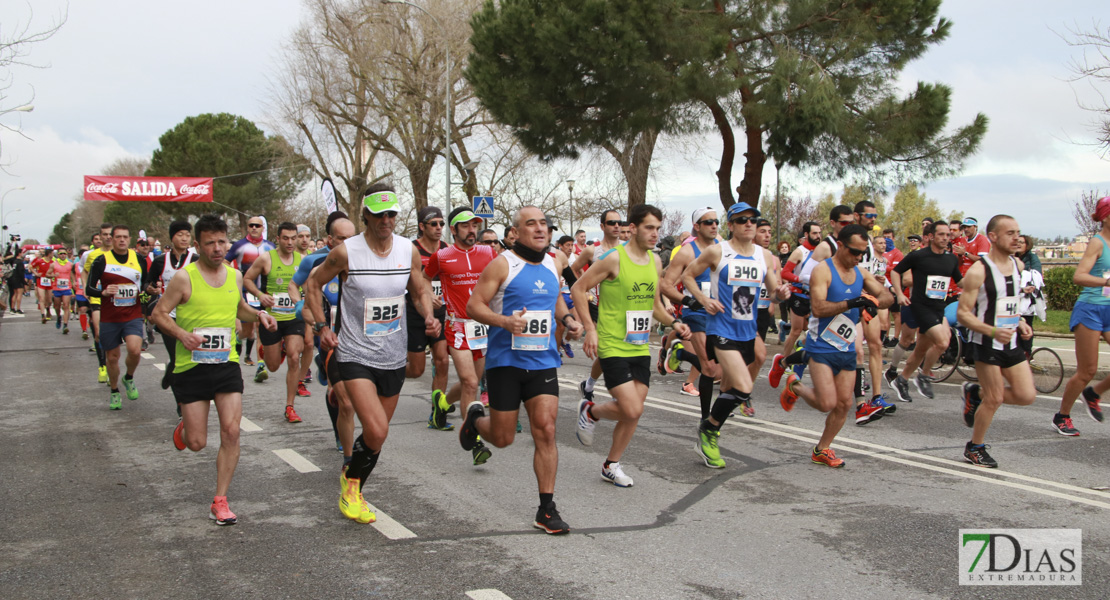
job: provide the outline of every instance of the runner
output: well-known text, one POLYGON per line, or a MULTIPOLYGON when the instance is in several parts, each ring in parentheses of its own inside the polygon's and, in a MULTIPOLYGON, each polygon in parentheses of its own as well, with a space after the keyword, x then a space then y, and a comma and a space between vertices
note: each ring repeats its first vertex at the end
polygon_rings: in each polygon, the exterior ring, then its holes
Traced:
POLYGON ((1092 388, 1088 386, 1097 374, 1100 339, 1110 339, 1110 250, 1110 196, 1099 199, 1092 220, 1101 224, 1101 230, 1094 237, 1099 243, 1090 242, 1076 269, 1073 280, 1082 289, 1072 312, 1069 326, 1075 337, 1076 371, 1067 381, 1062 395, 1060 408, 1053 418, 1053 426, 1061 435, 1078 436, 1080 431, 1075 428, 1070 417, 1071 409, 1081 393, 1089 415, 1097 422, 1103 422, 1103 414, 1100 407, 1100 394, 1105 392, 1110 385, 1110 378, 1105 378, 1092 388))
POLYGON ((483 271, 467 305, 469 315, 475 320, 490 326, 487 373, 490 383, 490 415, 486 417, 481 404, 472 402, 460 431, 460 440, 464 449, 475 444, 478 434, 497 448, 505 448, 514 441, 521 403, 527 411, 534 445, 533 466, 537 480, 540 500, 534 525, 549 534, 567 534, 570 528, 560 517, 553 499, 558 460, 555 438, 559 391, 556 369, 561 365, 554 335, 554 322, 562 322, 572 339, 577 339, 583 329, 562 301, 559 284, 561 279, 555 260, 544 253, 550 237, 545 215, 535 206, 524 206, 512 218, 518 237, 517 243, 496 259, 483 271))
POLYGON ((126 371, 122 382, 129 400, 137 400, 139 396, 133 376, 139 363, 143 337, 143 318, 138 299, 139 291, 144 288, 147 277, 146 265, 130 247, 130 229, 124 225, 116 225, 111 228, 112 249, 93 260, 85 295, 102 300, 99 333, 100 343, 105 353, 110 391, 109 410, 119 410, 122 405, 118 387, 120 376, 119 363, 121 343, 127 348, 126 371))
MULTIPOLYGON (((447 404, 458 404, 464 415, 470 403, 478 399, 479 383, 484 372, 485 360, 484 351, 487 345, 487 327, 470 319, 466 309, 471 294, 480 274, 496 255, 489 245, 477 245, 477 233, 482 227, 482 219, 465 207, 458 207, 449 214, 448 222, 454 236, 454 244, 435 252, 429 259, 424 269, 425 278, 429 281, 440 275, 446 301, 447 333, 449 352, 459 380, 447 393, 447 404)), ((483 465, 491 456, 490 450, 480 440, 472 450, 473 465, 483 465)), ((442 410, 442 406, 436 403, 433 410, 442 410)))
POLYGON ((74 263, 69 261, 67 249, 63 248, 57 251, 57 260, 49 267, 47 276, 54 280, 53 294, 57 316, 56 328, 61 328, 64 335, 69 333, 68 323, 70 319, 71 303, 73 285, 79 280, 74 270, 74 263))
MULTIPOLYGON (((248 218, 247 229, 247 235, 233 243, 227 253, 227 259, 235 265, 242 273, 246 272, 258 257, 275 249, 275 245, 265 239, 266 235, 266 219, 260 216, 248 218)), ((255 328, 254 323, 241 323, 241 335, 237 336, 238 343, 242 344, 245 340, 245 352, 241 352, 242 348, 237 346, 237 351, 240 355, 244 364, 248 366, 254 366, 253 351, 255 336, 255 328)), ((249 305, 257 309, 261 307, 257 296, 246 291, 244 286, 245 297, 249 305)), ((259 281, 254 281, 255 286, 259 285, 259 281)))
MULTIPOLYGON (((100 339, 101 297, 87 295, 90 306, 92 335, 94 342, 94 349, 97 355, 99 365, 98 370, 98 383, 107 383, 108 379, 105 351, 100 339)), ((85 258, 83 270, 85 274, 85 283, 87 287, 93 263, 96 259, 111 251, 113 242, 112 235, 113 226, 109 223, 102 223, 100 227, 99 246, 90 250, 85 258)))
MULTIPOLYGON (((895 297, 867 270, 859 267, 869 247, 870 241, 867 229, 860 225, 852 224, 840 229, 836 254, 813 269, 810 280, 811 303, 813 315, 809 322, 806 349, 814 389, 801 385, 797 376, 790 373, 780 399, 783 409, 791 412, 799 395, 815 409, 828 414, 822 434, 811 454, 812 462, 835 468, 844 467, 844 461, 836 456, 831 444, 841 429, 853 404, 853 381, 855 374, 856 354, 854 345, 857 341, 859 320, 872 320, 879 307, 892 305, 895 297)), ((883 416, 880 411, 874 419, 883 416)))
MULTIPOLYGON (((431 291, 434 317, 440 322, 440 330, 437 337, 429 339, 425 334, 426 327, 424 320, 416 309, 411 297, 406 296, 406 308, 408 336, 406 378, 418 378, 424 375, 426 367, 426 350, 430 345, 433 362, 432 389, 431 400, 432 408, 428 420, 428 428, 447 431, 455 429, 453 425, 447 423, 447 415, 454 407, 447 402, 446 388, 449 368, 449 358, 445 333, 446 329, 446 309, 444 305, 441 280, 438 275, 431 280, 431 291)), ((422 268, 426 267, 433 254, 449 246, 441 240, 446 222, 440 209, 434 206, 427 206, 418 212, 418 237, 412 241, 419 254, 422 268)))
MULTIPOLYGON (((883 371, 883 351, 886 333, 889 328, 889 309, 880 307, 876 319, 865 319, 857 322, 857 340, 866 340, 866 361, 863 342, 855 344, 857 356, 856 377, 853 390, 857 405, 857 419, 861 416, 871 416, 873 406, 881 409, 884 415, 893 415, 896 411, 896 406, 886 401, 886 396, 882 393, 883 371), (866 400, 867 396, 863 386, 865 368, 869 371, 871 384, 870 400, 866 400)), ((856 222, 864 228, 867 240, 867 251, 859 263, 861 268, 870 272, 881 286, 888 287, 886 276, 888 269, 886 260, 881 253, 885 251, 885 243, 881 237, 874 241, 869 233, 873 231, 878 215, 874 202, 867 200, 861 200, 854 207, 856 222)))
POLYGON ((41 323, 44 324, 51 318, 52 294, 54 282, 48 275, 49 270, 54 263, 53 256, 53 248, 48 247, 42 250, 39 256, 33 259, 30 264, 30 272, 34 274, 35 280, 35 293, 41 315, 41 323))
POLYGON ((949 234, 949 224, 939 221, 926 227, 926 233, 929 237, 929 245, 906 256, 892 272, 892 282, 900 305, 909 307, 919 332, 917 345, 893 385, 902 402, 912 402, 907 381, 919 366, 921 370, 914 380, 919 393, 931 400, 934 396, 932 385, 932 366, 950 343, 951 328, 944 315, 945 302, 950 284, 960 282, 961 277, 956 256, 946 251, 949 234), (901 275, 910 270, 914 276, 911 297, 904 296, 901 275))
POLYGON ((332 249, 305 286, 308 307, 313 315, 323 315, 322 285, 338 276, 342 282, 340 307, 338 336, 329 326, 319 327, 322 351, 335 350, 338 378, 343 381, 352 406, 364 430, 353 443, 353 453, 348 467, 341 475, 342 492, 338 505, 343 516, 360 523, 371 523, 377 518, 362 496, 362 488, 379 459, 404 380, 407 346, 403 296, 406 291, 418 300, 428 335, 433 339, 438 336, 439 323, 434 317, 429 286, 413 268, 420 260, 418 250, 409 240, 393 233, 400 207, 390 185, 378 183, 367 188, 361 213, 364 231, 332 249))
POLYGON ((4 258, 5 262, 10 268, 10 272, 8 276, 9 296, 9 306, 12 312, 18 314, 24 314, 21 308, 23 294, 26 285, 25 280, 27 274, 23 260, 23 248, 16 243, 11 245, 9 252, 4 258))
POLYGON ((790 286, 779 282, 778 276, 769 268, 773 257, 768 250, 753 243, 760 211, 743 202, 732 204, 728 211, 730 241, 707 248, 683 274, 684 284, 710 316, 707 323, 708 355, 720 364, 722 373, 721 392, 711 408, 709 416, 700 421, 696 449, 708 468, 725 468, 725 461, 720 457, 719 446, 720 428, 734 410, 750 401, 753 385, 751 373, 746 366, 754 362, 757 335, 756 310, 760 287, 765 285, 774 291, 772 301, 777 303, 790 297, 790 286), (706 294, 696 282, 696 277, 706 270, 711 270, 710 295, 706 294))
MULTIPOLYGON (((600 222, 604 240, 599 244, 586 246, 573 263, 571 269, 575 278, 581 279, 584 273, 595 261, 619 244, 620 229, 623 222, 618 211, 610 209, 602 212, 600 222)), ((578 299, 572 294, 579 316, 585 317, 586 313, 581 313, 582 307, 588 307, 588 315, 595 325, 598 321, 598 307, 600 290, 596 288, 588 291, 585 303, 580 305, 578 299)), ((580 383, 579 387, 584 398, 589 401, 593 401, 593 392, 595 383, 602 374, 602 367, 599 359, 593 361, 590 374, 586 380, 580 383)))
MULTIPOLYGON (((791 313, 790 330, 785 339, 784 346, 784 353, 773 358, 771 372, 778 373, 779 379, 784 371, 782 361, 787 353, 791 352, 800 336, 806 328, 810 314, 810 307, 808 291, 808 280, 802 281, 800 274, 810 259, 810 254, 821 241, 821 227, 817 222, 809 221, 804 224, 801 231, 801 243, 791 254, 788 261, 783 267, 783 279, 791 284, 791 296, 787 303, 791 313)), ((779 380, 773 376, 769 376, 772 387, 778 387, 779 380)))
MULTIPOLYGON (((173 433, 174 446, 179 450, 189 449, 197 453, 207 445, 207 429, 210 401, 215 405, 220 426, 220 445, 216 459, 216 489, 209 515, 219 526, 234 525, 238 519, 228 506, 227 494, 240 457, 239 431, 242 412, 243 380, 236 353, 235 321, 259 321, 268 331, 276 330, 276 324, 271 316, 248 306, 242 298, 242 275, 224 262, 229 244, 226 223, 214 215, 204 215, 193 226, 200 259, 181 267, 182 276, 171 276, 163 294, 152 314, 158 329, 175 338, 173 366, 173 392, 182 416, 173 433)), ((179 235, 172 234, 176 248, 179 235)))
MULTIPOLYGON (((969 268, 990 251, 992 245, 987 236, 979 235, 977 221, 974 217, 965 217, 960 228, 961 234, 953 238, 951 244, 951 250, 959 259, 959 269, 962 275, 966 275, 969 268)), ((960 223, 955 221, 952 223, 960 223)))
MULTIPOLYGON (((71 286, 74 291, 74 300, 82 333, 82 340, 89 340, 89 327, 90 317, 89 312, 90 304, 89 300, 84 294, 87 272, 85 268, 88 255, 91 251, 90 247, 82 246, 83 251, 75 261, 74 268, 75 278, 71 286)), ((100 246, 100 236, 99 232, 92 235, 91 242, 91 249, 100 246)), ((94 346, 90 351, 96 351, 94 346)))
POLYGON ((963 383, 963 413, 965 424, 973 429, 971 440, 965 445, 964 458, 972 464, 995 469, 998 463, 988 454, 984 440, 996 411, 1003 403, 1023 406, 1034 403, 1036 393, 1031 369, 1018 338, 1032 338, 1032 329, 1021 318, 1019 309, 1022 265, 1014 256, 1022 240, 1018 222, 1008 215, 996 215, 988 222, 987 233, 990 243, 989 253, 970 266, 962 282, 962 292, 957 313, 959 323, 971 331, 969 342, 979 384, 963 383))
MULTIPOLYGON (((176 274, 188 264, 196 261, 200 258, 192 246, 192 228, 186 220, 172 221, 169 227, 170 239, 170 250, 153 259, 146 292, 154 296, 161 296, 176 274)), ((175 370, 176 338, 169 330, 158 327, 152 313, 151 320, 155 322, 155 328, 161 336, 168 354, 168 361, 161 383, 163 389, 168 389, 172 384, 175 370)), ((168 312, 170 318, 176 318, 175 311, 168 312)))
MULTIPOLYGON (((299 382, 297 388, 296 395, 300 397, 309 397, 311 393, 306 386, 312 382, 311 369, 315 345, 315 337, 309 327, 305 327, 305 331, 300 360, 299 382)), ((311 234, 311 230, 306 224, 297 224, 297 235, 296 250, 303 257, 316 250, 311 234)), ((297 287, 290 284, 290 295, 296 299, 296 312, 299 316, 302 311, 301 295, 297 287)))
POLYGON ((273 310, 273 316, 278 325, 277 332, 259 331, 259 340, 263 348, 264 361, 259 363, 254 379, 256 383, 266 381, 269 372, 277 372, 280 368, 283 357, 287 364, 285 420, 290 423, 300 423, 301 419, 294 409, 294 401, 300 386, 301 370, 300 359, 304 344, 305 328, 303 320, 298 319, 295 313, 296 300, 290 295, 288 286, 302 258, 294 249, 297 239, 297 226, 288 222, 282 222, 278 228, 279 248, 258 256, 244 275, 244 287, 248 293, 257 297, 264 310, 273 310), (261 277, 264 282, 265 292, 256 285, 255 280, 261 277))
POLYGON ((633 207, 629 215, 632 237, 628 244, 618 244, 614 250, 601 254, 570 290, 580 318, 585 323, 586 335, 583 347, 586 356, 599 359, 612 400, 596 403, 585 397, 579 403, 577 436, 582 445, 592 446, 597 421, 604 419, 616 421, 609 451, 601 471, 602 478, 619 487, 632 487, 633 479, 625 474, 619 462, 631 440, 642 414, 649 386, 651 357, 648 345, 653 317, 666 326, 673 326, 685 340, 690 338, 689 327, 665 312, 661 294, 661 265, 652 251, 658 240, 663 215, 657 207, 641 204, 633 207), (597 325, 585 319, 589 316, 587 290, 600 288, 597 325))

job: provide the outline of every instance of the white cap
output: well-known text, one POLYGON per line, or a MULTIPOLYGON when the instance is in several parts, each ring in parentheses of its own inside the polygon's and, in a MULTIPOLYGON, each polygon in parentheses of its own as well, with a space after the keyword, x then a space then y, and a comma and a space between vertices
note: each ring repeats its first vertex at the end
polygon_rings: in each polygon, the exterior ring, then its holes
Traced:
POLYGON ((709 207, 695 209, 692 214, 692 225, 696 225, 701 219, 704 215, 710 212, 716 212, 716 209, 709 207))

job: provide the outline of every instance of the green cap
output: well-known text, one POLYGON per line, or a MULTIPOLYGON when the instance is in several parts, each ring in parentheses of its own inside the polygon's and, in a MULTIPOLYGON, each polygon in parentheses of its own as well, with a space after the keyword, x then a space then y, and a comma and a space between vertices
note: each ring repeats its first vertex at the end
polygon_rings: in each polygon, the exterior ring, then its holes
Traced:
POLYGON ((476 215, 472 211, 466 210, 457 214, 450 222, 450 226, 454 226, 460 223, 468 222, 473 220, 482 219, 476 215))
POLYGON ((376 192, 365 197, 363 203, 365 208, 374 214, 379 214, 390 211, 399 212, 396 193, 391 191, 383 191, 381 192, 376 192))

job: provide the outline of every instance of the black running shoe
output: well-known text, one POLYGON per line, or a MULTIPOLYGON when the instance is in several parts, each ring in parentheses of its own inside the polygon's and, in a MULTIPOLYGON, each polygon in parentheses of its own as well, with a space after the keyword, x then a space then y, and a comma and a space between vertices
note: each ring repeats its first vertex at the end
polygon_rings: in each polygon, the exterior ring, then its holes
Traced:
POLYGON ((1079 430, 1074 427, 1070 416, 1067 416, 1056 413, 1053 418, 1053 427, 1060 435, 1076 437, 1080 435, 1079 430))
POLYGON ((475 424, 476 420, 484 415, 484 410, 481 402, 472 402, 468 408, 465 419, 460 429, 460 443, 463 449, 469 451, 477 447, 479 434, 475 424))
POLYGON ((915 385, 920 393, 925 397, 931 399, 935 398, 932 386, 933 377, 920 373, 914 378, 915 385))
POLYGON ((1082 392, 1083 399, 1089 415, 1097 422, 1103 422, 1103 415, 1100 406, 1100 396, 1095 392, 1093 388, 1088 386, 1082 392))
POLYGON ((472 461, 474 466, 484 465, 492 455, 492 453, 486 445, 479 439, 473 449, 471 450, 472 454, 472 461))
POLYGON ((534 527, 544 530, 548 534, 557 535, 569 533, 570 529, 568 524, 562 520, 553 501, 546 506, 539 507, 534 523, 534 527))
POLYGON ((965 424, 969 428, 974 427, 975 414, 981 403, 980 392, 980 386, 977 384, 966 382, 962 384, 963 392, 963 416, 965 424))
POLYGON ((893 386, 895 381, 898 377, 898 373, 893 365, 884 372, 884 378, 889 386, 893 386))
POLYGON ((909 385, 907 380, 899 374, 892 384, 897 394, 900 401, 907 402, 911 402, 913 401, 909 391, 909 385))
POLYGON ((987 452, 989 446, 984 444, 975 447, 970 441, 965 445, 964 457, 971 464, 988 468, 997 468, 998 464, 987 452))
POLYGON ((583 398, 591 402, 593 401, 593 395, 594 395, 592 391, 586 391, 585 387, 586 381, 581 381, 579 387, 583 398))

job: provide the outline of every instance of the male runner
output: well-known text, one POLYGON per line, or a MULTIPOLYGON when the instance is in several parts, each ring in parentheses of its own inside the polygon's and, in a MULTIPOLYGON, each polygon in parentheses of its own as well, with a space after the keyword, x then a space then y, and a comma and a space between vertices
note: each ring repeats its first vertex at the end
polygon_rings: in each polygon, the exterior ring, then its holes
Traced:
MULTIPOLYGON (((844 467, 844 461, 836 456, 831 444, 841 429, 853 404, 853 380, 855 375, 856 355, 854 345, 857 341, 860 319, 873 318, 879 307, 890 306, 895 298, 869 271, 858 266, 868 250, 870 242, 867 228, 853 223, 842 228, 838 234, 838 247, 835 255, 813 269, 810 280, 812 314, 805 347, 814 388, 801 385, 796 374, 790 373, 780 399, 784 410, 791 411, 798 396, 816 409, 828 414, 822 434, 811 454, 812 462, 835 468, 844 467)), ((883 416, 880 411, 875 418, 883 416)))
POLYGON ((123 385, 129 400, 138 400, 138 393, 133 376, 139 363, 143 337, 143 316, 138 297, 140 290, 144 288, 147 277, 146 265, 130 248, 130 229, 124 225, 116 225, 111 228, 112 249, 94 259, 89 272, 89 279, 86 285, 86 296, 101 299, 101 309, 99 333, 100 343, 105 353, 110 391, 110 410, 119 410, 122 405, 118 386, 120 373, 119 369, 120 345, 125 344, 127 349, 126 372, 123 378, 123 385))
POLYGON ((621 225, 619 236, 619 240, 622 242, 628 242, 631 237, 631 226, 626 222, 621 225))
POLYGON ((316 249, 313 244, 313 240, 311 236, 311 229, 305 224, 296 224, 297 236, 295 247, 297 252, 304 256, 308 254, 316 249))
MULTIPOLYGON (((85 267, 89 253, 94 249, 100 246, 100 235, 98 231, 91 236, 91 247, 82 246, 83 251, 75 261, 74 270, 75 275, 74 282, 71 286, 74 291, 74 300, 79 321, 82 331, 82 340, 89 340, 90 314, 90 301, 84 294, 87 272, 85 267)), ((96 347, 92 347, 89 352, 94 352, 96 347)))
POLYGON ((58 250, 56 260, 49 267, 47 276, 54 280, 54 287, 52 291, 57 315, 57 321, 56 328, 62 328, 63 334, 69 334, 68 322, 70 318, 72 290, 77 277, 74 271, 74 263, 69 261, 67 249, 63 248, 58 250))
MULTIPOLYGON (((108 379, 105 352, 100 342, 100 336, 101 298, 86 295, 90 305, 89 309, 91 314, 91 326, 94 343, 94 349, 97 355, 99 365, 98 370, 98 383, 107 383, 108 379)), ((84 261, 85 284, 88 285, 88 278, 95 260, 106 253, 110 252, 113 244, 111 223, 101 223, 100 229, 99 245, 88 252, 84 261)))
POLYGON ((404 295, 406 291, 419 301, 428 336, 438 337, 439 322, 434 318, 430 290, 425 281, 412 267, 420 262, 418 250, 410 240, 394 234, 399 208, 396 194, 390 185, 378 182, 367 189, 361 212, 364 231, 332 249, 305 285, 306 303, 313 315, 323 315, 322 285, 338 276, 342 280, 338 335, 327 325, 318 328, 323 352, 335 349, 338 375, 364 430, 353 443, 353 453, 348 467, 341 475, 342 492, 338 505, 343 516, 364 524, 377 519, 362 494, 362 488, 378 461, 404 380, 407 351, 404 295))
MULTIPOLYGON (((610 209, 602 212, 600 220, 601 228, 604 238, 600 244, 596 244, 585 247, 575 260, 571 267, 574 276, 580 280, 585 271, 598 259, 620 243, 619 235, 623 219, 618 211, 610 209)), ((588 315, 593 323, 597 324, 600 289, 590 289, 587 294, 585 303, 579 306, 577 297, 572 294, 576 309, 583 318, 587 315, 581 311, 584 306, 588 309, 588 315)), ((599 360, 595 360, 591 368, 590 374, 586 380, 580 383, 580 390, 585 399, 592 401, 594 386, 603 371, 599 360)))
POLYGON ((296 225, 284 221, 278 228, 278 248, 258 256, 244 275, 244 287, 248 293, 257 297, 264 310, 271 310, 278 327, 276 332, 259 331, 259 340, 263 348, 264 361, 259 364, 255 376, 255 382, 263 382, 268 376, 267 371, 278 372, 284 355, 287 366, 285 419, 290 423, 300 423, 301 419, 294 409, 294 402, 300 384, 301 370, 300 359, 303 349, 305 330, 304 321, 297 318, 295 307, 297 301, 289 293, 288 286, 302 258, 295 250, 297 235, 296 225), (264 292, 254 282, 259 277, 264 279, 264 292))
POLYGON ((1093 221, 1101 224, 1101 228, 1088 245, 1075 271, 1073 281, 1082 288, 1071 315, 1069 326, 1075 337, 1074 345, 1077 362, 1076 372, 1068 379, 1063 392, 1059 411, 1053 416, 1053 426, 1060 435, 1079 436, 1079 431, 1072 423, 1070 412, 1081 393, 1090 417, 1098 422, 1104 421, 1100 405, 1101 394, 1110 389, 1110 378, 1105 378, 1092 387, 1088 387, 1098 371, 1100 339, 1110 339, 1110 255, 1110 196, 1100 198, 1091 217, 1093 221))
MULTIPOLYGON (((302 348, 296 395, 300 397, 311 397, 311 393, 305 385, 311 383, 311 369, 315 345, 315 336, 306 325, 302 348)), ((297 224, 297 232, 296 251, 303 257, 316 250, 311 234, 311 230, 306 224, 297 224)), ((301 294, 295 288, 289 292, 295 299, 296 312, 300 314, 302 310, 301 294)))
MULTIPOLYGON (((447 413, 453 408, 447 401, 446 388, 448 376, 449 360, 446 337, 446 309, 444 305, 442 284, 438 274, 430 281, 434 316, 442 324, 438 336, 430 339, 425 334, 426 326, 423 318, 416 309, 411 297, 406 296, 406 308, 408 336, 408 357, 405 378, 419 378, 424 374, 426 367, 426 350, 430 345, 433 362, 432 391, 431 400, 432 408, 428 420, 428 428, 446 431, 452 430, 454 426, 447 423, 447 413)), ((426 267, 433 254, 448 247, 441 239, 446 222, 440 209, 434 206, 426 206, 418 212, 418 224, 419 236, 412 242, 419 254, 422 268, 426 267)))
POLYGON ((277 329, 272 316, 247 306, 242 295, 242 275, 224 262, 229 244, 226 223, 214 215, 204 215, 195 224, 196 245, 200 259, 181 267, 181 275, 170 278, 152 316, 159 330, 175 338, 171 363, 174 369, 173 392, 182 417, 173 433, 174 448, 199 452, 207 445, 207 429, 210 401, 215 405, 220 426, 220 445, 216 459, 216 489, 209 515, 219 526, 234 525, 238 519, 228 506, 227 493, 240 456, 239 434, 242 415, 243 380, 236 353, 235 336, 236 320, 261 322, 267 330, 277 329))
POLYGON ((984 440, 996 410, 1004 403, 1024 406, 1034 403, 1036 392, 1030 366, 1018 338, 1030 339, 1033 333, 1031 327, 1023 321, 1019 310, 1022 264, 1014 255, 1022 242, 1018 221, 1008 215, 996 215, 988 221, 987 229, 990 245, 989 253, 970 266, 964 277, 957 315, 959 323, 971 331, 969 342, 979 384, 963 383, 964 401, 963 413, 965 424, 973 429, 971 440, 965 445, 964 458, 972 464, 995 469, 998 463, 988 454, 984 440))
MULTIPOLYGON (((885 415, 895 414, 896 406, 888 402, 882 392, 883 372, 883 354, 886 332, 889 328, 889 309, 880 308, 876 319, 867 319, 857 322, 857 338, 866 339, 867 362, 864 361, 864 348, 862 343, 855 344, 857 359, 854 392, 857 404, 857 417, 871 410, 863 404, 869 404, 882 409, 885 415), (870 401, 863 401, 866 397, 863 387, 863 373, 865 365, 869 372, 872 389, 870 401), (885 322, 886 330, 882 329, 885 322)), ((867 250, 860 262, 861 268, 869 271, 880 284, 886 287, 887 262, 882 253, 885 249, 885 244, 880 237, 877 242, 881 247, 872 241, 870 234, 874 227, 878 216, 874 203, 869 200, 861 200, 854 207, 857 224, 864 227, 868 243, 867 250)))
POLYGON ((597 421, 603 419, 616 421, 609 452, 601 470, 601 478, 619 487, 632 487, 633 479, 624 473, 619 461, 631 440, 642 414, 649 387, 651 357, 648 345, 653 317, 666 326, 673 326, 683 339, 690 339, 690 327, 666 313, 661 296, 661 265, 652 250, 657 243, 662 219, 662 211, 651 205, 641 204, 633 207, 629 214, 632 238, 627 244, 618 244, 613 251, 603 253, 570 289, 580 320, 585 323, 586 333, 583 349, 586 355, 599 360, 612 400, 596 403, 585 397, 579 403, 577 436, 582 445, 592 446, 597 421), (589 319, 587 289, 600 288, 597 324, 589 319))
POLYGON ((554 259, 544 253, 549 239, 546 217, 539 208, 525 205, 512 218, 518 237, 517 244, 494 260, 482 273, 467 306, 470 317, 490 326, 487 362, 489 382, 490 416, 485 416, 481 403, 472 403, 460 432, 460 440, 464 448, 475 443, 479 434, 497 448, 505 448, 513 442, 521 404, 527 409, 534 446, 534 469, 538 484, 540 500, 534 525, 549 534, 569 533, 569 527, 560 517, 553 499, 558 460, 555 436, 559 392, 556 369, 561 365, 554 335, 556 322, 562 322, 572 339, 576 339, 583 329, 562 301, 559 290, 560 276, 554 259))
POLYGON ((746 203, 738 201, 728 209, 728 226, 731 236, 728 242, 708 247, 686 270, 683 276, 684 285, 705 308, 710 317, 707 324, 708 356, 720 364, 722 373, 721 392, 711 408, 709 416, 699 422, 696 450, 709 468, 724 468, 726 462, 720 457, 719 446, 720 428, 734 410, 749 401, 754 385, 748 365, 754 362, 757 335, 756 310, 760 287, 765 285, 773 291, 772 301, 777 303, 790 297, 790 286, 782 283, 771 268, 772 258, 770 251, 753 243, 760 212, 746 203), (706 270, 711 270, 710 294, 706 294, 696 282, 696 277, 706 270))
MULTIPOLYGON (((169 252, 165 252, 153 259, 146 292, 154 296, 161 296, 176 274, 188 264, 196 261, 200 258, 192 245, 192 228, 186 220, 172 221, 169 227, 170 239, 169 252)), ((168 330, 158 327, 152 313, 151 319, 162 338, 169 357, 161 383, 163 389, 168 389, 172 384, 174 378, 176 350, 176 339, 168 330)), ((172 310, 168 313, 170 318, 175 318, 176 314, 172 310)))
MULTIPOLYGON (((458 207, 449 214, 448 222, 454 236, 454 244, 435 252, 429 259, 423 273, 429 282, 440 276, 446 304, 448 350, 459 380, 447 393, 447 404, 458 404, 463 415, 469 404, 477 400, 480 380, 484 371, 488 327, 469 318, 466 307, 480 274, 496 255, 490 246, 477 244, 477 233, 482 227, 482 219, 465 207, 458 207)), ((492 452, 480 441, 472 450, 474 465, 485 464, 492 452)), ((437 403, 434 407, 441 410, 443 406, 437 403)))
POLYGON ((959 271, 957 257, 946 251, 949 235, 949 224, 939 221, 926 227, 926 234, 930 236, 929 245, 906 256, 892 272, 892 282, 900 305, 909 307, 919 332, 917 345, 893 384, 901 402, 912 402, 907 381, 920 365, 921 371, 915 378, 916 387, 923 396, 932 399, 934 395, 932 388, 932 366, 950 343, 951 328, 944 315, 949 286, 953 281, 958 284, 962 277, 959 271), (914 276, 911 297, 904 296, 901 275, 910 270, 914 276))
MULTIPOLYGON (((688 288, 678 291, 685 269, 710 247, 716 245, 719 222, 716 210, 709 207, 695 209, 691 214, 692 228, 694 237, 691 241, 680 246, 678 251, 672 258, 664 274, 661 286, 662 293, 674 303, 683 305, 682 320, 691 332, 689 343, 696 361, 690 360, 689 353, 681 342, 672 342, 670 349, 666 351, 665 368, 674 372, 677 360, 687 360, 700 372, 697 388, 703 419, 709 416, 715 379, 720 376, 718 364, 708 358, 706 347, 706 330, 708 315, 703 307, 697 303, 688 288)), ((705 293, 711 284, 711 275, 707 270, 694 279, 705 293)))
MULTIPOLYGON (((821 227, 817 222, 809 221, 804 224, 801 231, 801 244, 794 249, 782 271, 782 278, 791 284, 791 296, 787 304, 791 312, 790 329, 784 343, 784 354, 773 357, 771 373, 775 373, 777 368, 780 379, 784 369, 780 368, 782 359, 793 350, 795 344, 807 325, 810 314, 810 308, 808 292, 808 281, 802 281, 800 277, 801 272, 810 259, 810 255, 821 241, 821 227)), ((772 387, 778 387, 779 380, 771 376, 770 379, 772 387)))
POLYGON ((584 230, 580 229, 575 232, 574 237, 573 255, 575 257, 583 252, 587 246, 586 233, 584 230))
POLYGON ((52 294, 54 283, 48 274, 50 268, 54 263, 53 248, 48 247, 41 250, 40 254, 30 262, 30 272, 34 274, 36 299, 41 313, 41 323, 44 324, 51 318, 52 294))
POLYGON ((977 221, 974 217, 965 217, 962 222, 961 233, 958 237, 954 236, 952 240, 952 251, 959 259, 959 269, 962 275, 966 276, 968 269, 983 256, 987 255, 991 248, 992 243, 987 236, 979 235, 977 221))
POLYGON ((487 228, 479 232, 478 239, 478 244, 490 246, 493 249, 494 253, 499 255, 503 249, 495 231, 487 228))
MULTIPOLYGON (((265 239, 266 220, 261 215, 249 218, 247 225, 247 235, 233 243, 227 252, 227 259, 235 265, 242 273, 246 272, 258 257, 275 249, 275 245, 265 239)), ((247 322, 241 324, 241 335, 236 336, 239 344, 245 341, 245 352, 239 352, 242 358, 243 363, 249 366, 254 366, 253 351, 255 336, 255 327, 253 323, 247 322)), ((256 309, 262 307, 256 295, 247 292, 244 285, 247 303, 256 309)))

